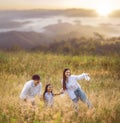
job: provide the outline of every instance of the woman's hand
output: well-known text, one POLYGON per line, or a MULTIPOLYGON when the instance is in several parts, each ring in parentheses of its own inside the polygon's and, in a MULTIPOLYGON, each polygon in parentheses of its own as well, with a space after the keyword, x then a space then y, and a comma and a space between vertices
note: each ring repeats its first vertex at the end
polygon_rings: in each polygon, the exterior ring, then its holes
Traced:
POLYGON ((90 80, 89 73, 86 73, 85 78, 85 80, 89 81, 90 80))

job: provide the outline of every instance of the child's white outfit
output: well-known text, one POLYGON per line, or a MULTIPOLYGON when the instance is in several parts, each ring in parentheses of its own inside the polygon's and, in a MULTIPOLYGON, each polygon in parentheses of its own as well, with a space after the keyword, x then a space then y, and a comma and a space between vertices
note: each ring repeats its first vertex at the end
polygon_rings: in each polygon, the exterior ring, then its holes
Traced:
POLYGON ((45 94, 45 101, 47 106, 52 106, 54 102, 53 96, 54 95, 50 92, 51 93, 47 92, 45 94))

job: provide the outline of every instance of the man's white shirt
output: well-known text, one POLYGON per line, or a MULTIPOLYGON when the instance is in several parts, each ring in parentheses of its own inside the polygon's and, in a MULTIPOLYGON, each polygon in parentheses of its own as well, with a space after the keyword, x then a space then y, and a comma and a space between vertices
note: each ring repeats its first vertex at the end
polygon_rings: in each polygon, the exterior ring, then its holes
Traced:
POLYGON ((34 80, 29 80, 31 81, 27 81, 24 86, 20 95, 20 98, 23 99, 28 99, 33 98, 37 95, 40 97, 42 94, 42 83, 40 82, 36 87, 34 84, 34 80))

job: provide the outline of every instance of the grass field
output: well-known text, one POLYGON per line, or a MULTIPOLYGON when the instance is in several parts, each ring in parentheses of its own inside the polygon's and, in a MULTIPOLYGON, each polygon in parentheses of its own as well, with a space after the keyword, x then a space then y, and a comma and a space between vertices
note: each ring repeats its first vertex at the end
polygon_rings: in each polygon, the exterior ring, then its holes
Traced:
POLYGON ((117 56, 108 56, 110 57, 104 56, 73 56, 67 55, 69 56, 50 54, 44 54, 40 52, 26 52, 22 51, 16 52, 9 52, 11 53, 1 51, 0 54, 0 123, 119 123, 120 121, 120 58, 117 56), (59 92, 61 88, 61 84, 62 72, 65 67, 69 67, 72 71, 72 74, 81 74, 82 72, 86 72, 90 74, 91 79, 90 83, 84 80, 79 81, 84 91, 86 92, 94 107, 92 110, 88 109, 86 105, 81 102, 79 104, 79 112, 77 115, 72 107, 72 103, 67 96, 62 97, 57 95, 55 98, 55 104, 52 109, 44 107, 43 101, 39 101, 36 97, 37 105, 35 109, 28 107, 21 106, 19 98, 19 95, 24 84, 27 80, 31 79, 31 76, 36 73, 40 75, 43 86, 43 91, 46 83, 52 83, 54 92, 59 92))

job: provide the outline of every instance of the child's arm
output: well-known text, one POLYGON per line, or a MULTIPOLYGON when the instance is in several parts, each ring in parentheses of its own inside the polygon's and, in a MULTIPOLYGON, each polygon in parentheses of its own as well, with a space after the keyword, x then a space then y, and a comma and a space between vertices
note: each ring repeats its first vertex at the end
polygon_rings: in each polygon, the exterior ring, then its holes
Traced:
POLYGON ((64 93, 62 92, 55 94, 52 95, 55 96, 60 95, 64 93))

